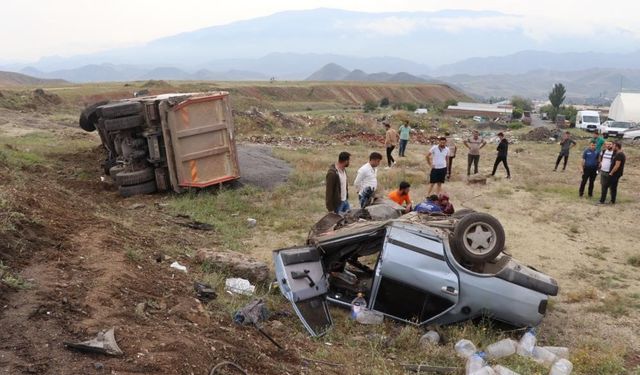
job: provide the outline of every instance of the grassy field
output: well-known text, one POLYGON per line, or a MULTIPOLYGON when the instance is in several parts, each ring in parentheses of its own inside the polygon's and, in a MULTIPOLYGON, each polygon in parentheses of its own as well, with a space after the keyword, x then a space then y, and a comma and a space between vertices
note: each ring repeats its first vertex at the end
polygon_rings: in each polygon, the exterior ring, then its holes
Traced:
MULTIPOLYGON (((466 152, 459 151, 451 181, 444 185, 455 207, 486 211, 501 220, 507 235, 506 250, 518 259, 558 279, 561 294, 551 299, 548 314, 540 327, 538 337, 540 345, 569 346, 575 374, 639 374, 640 338, 640 232, 635 230, 640 204, 639 149, 626 145, 627 167, 619 188, 618 205, 595 206, 595 200, 578 198, 579 152, 587 143, 583 139, 572 153, 566 172, 552 172, 559 145, 524 141, 512 145, 509 161, 514 179, 506 180, 503 168, 483 186, 466 184, 466 152)), ((270 264, 272 250, 304 243, 309 227, 324 215, 324 175, 340 151, 347 150, 353 154, 348 173, 351 182, 371 151, 383 152, 382 146, 356 140, 347 144, 332 140, 332 133, 322 132, 333 116, 345 116, 345 123, 377 132, 375 116, 342 109, 318 111, 318 121, 304 129, 274 129, 274 134, 297 134, 327 140, 326 147, 275 147, 274 154, 290 163, 294 170, 286 183, 272 191, 251 187, 138 198, 152 207, 155 201, 167 204, 171 215, 181 214, 214 225, 214 234, 189 241, 173 240, 162 224, 145 223, 144 229, 136 227, 130 206, 136 199, 108 203, 114 192, 102 191, 98 185, 99 155, 93 160, 79 160, 77 152, 88 152, 99 143, 93 135, 71 128, 81 101, 131 89, 117 84, 54 89, 65 101, 61 108, 26 115, 12 111, 8 126, 0 128, 0 192, 0 236, 18 236, 25 214, 14 209, 13 193, 26 183, 32 186, 38 173, 60 174, 73 181, 59 191, 77 200, 95 201, 95 216, 108 221, 118 231, 133 230, 148 242, 127 242, 114 247, 129 268, 148 267, 147 261, 160 251, 188 264, 200 246, 247 253, 270 264), (83 183, 96 185, 89 196, 81 197, 72 187, 83 183), (252 230, 245 225, 247 217, 255 218, 259 224, 252 230), (149 237, 165 239, 156 244, 149 237)), ((277 319, 285 325, 277 330, 277 338, 286 341, 295 355, 317 361, 303 373, 380 374, 405 374, 402 364, 423 364, 464 368, 464 361, 454 356, 453 343, 467 337, 481 348, 504 337, 520 338, 522 330, 506 330, 487 320, 434 328, 443 336, 441 345, 421 346, 418 341, 425 330, 388 321, 379 326, 364 326, 350 321, 345 310, 331 308, 335 326, 327 336, 311 340, 295 316, 285 315, 277 319)), ((379 170, 378 179, 382 191, 389 192, 403 179, 411 182, 413 201, 423 200, 427 190, 425 155, 429 146, 409 144, 406 158, 399 158, 396 168, 379 170)), ((196 267, 191 266, 188 278, 207 281, 217 289, 220 298, 206 308, 218 321, 227 322, 235 310, 250 298, 224 293, 224 279, 231 274, 206 264, 196 267)), ((0 262, 1 282, 19 291, 34 288, 18 269, 0 262)), ((531 361, 516 356, 496 361, 522 374, 546 374, 549 370, 531 361)), ((258 285, 258 291, 273 312, 292 311, 286 300, 265 285, 258 285)), ((481 174, 491 173, 495 145, 488 145, 480 158, 481 174)), ((464 133, 450 119, 442 122, 458 138, 464 133)), ((248 123, 238 129, 255 135, 262 130, 248 123)), ((44 226, 56 218, 29 217, 44 226)), ((427 132, 432 131, 429 117, 419 126, 427 132)), ((516 138, 529 130, 521 129, 508 134, 516 138)), ((351 205, 356 205, 355 191, 350 187, 351 205)), ((281 373, 291 370, 282 363, 281 373)))

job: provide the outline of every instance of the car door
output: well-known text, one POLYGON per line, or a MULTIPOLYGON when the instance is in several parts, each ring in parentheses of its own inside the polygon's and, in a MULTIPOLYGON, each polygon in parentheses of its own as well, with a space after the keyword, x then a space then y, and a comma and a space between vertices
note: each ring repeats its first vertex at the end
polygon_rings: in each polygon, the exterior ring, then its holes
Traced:
POLYGON ((314 247, 298 247, 278 250, 273 253, 276 277, 282 293, 292 304, 296 313, 309 333, 313 336, 322 336, 332 327, 332 321, 325 298, 329 287, 328 278, 324 271, 321 261, 320 251, 314 247))
POLYGON ((376 273, 372 293, 373 299, 372 308, 396 319, 417 324, 424 324, 445 314, 458 303, 459 293, 459 278, 457 274, 447 261, 443 242, 433 232, 423 231, 414 227, 392 226, 388 228, 382 253, 376 268, 376 273))

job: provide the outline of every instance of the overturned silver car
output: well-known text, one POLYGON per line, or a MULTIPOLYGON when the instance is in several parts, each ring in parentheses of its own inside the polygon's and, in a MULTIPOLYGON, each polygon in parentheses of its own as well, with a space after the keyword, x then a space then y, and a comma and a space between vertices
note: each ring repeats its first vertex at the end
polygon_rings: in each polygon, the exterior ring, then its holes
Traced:
POLYGON ((393 210, 376 205, 346 217, 329 214, 314 226, 305 246, 277 250, 273 253, 276 275, 282 294, 290 301, 305 327, 312 336, 321 336, 331 327, 332 321, 327 302, 348 307, 359 291, 365 294, 368 308, 396 320, 416 325, 447 324, 485 316, 519 327, 538 325, 546 313, 548 298, 558 294, 558 285, 554 279, 532 268, 521 264, 502 251, 505 238, 504 231, 499 221, 490 215, 469 210, 463 210, 451 216, 433 216, 413 212, 394 219, 393 210), (357 219, 367 214, 372 220, 357 219))

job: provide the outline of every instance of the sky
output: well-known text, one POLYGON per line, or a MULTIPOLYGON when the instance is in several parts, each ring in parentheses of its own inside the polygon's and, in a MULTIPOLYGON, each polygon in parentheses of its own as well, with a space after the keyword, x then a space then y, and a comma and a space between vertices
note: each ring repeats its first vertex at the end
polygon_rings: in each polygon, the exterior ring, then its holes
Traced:
MULTIPOLYGON (((627 0, 450 0, 445 2, 440 0, 327 0, 323 1, 307 0, 265 0, 224 2, 207 0, 182 0, 178 1, 148 0, 110 0, 106 1, 76 0, 4 0, 0 9, 3 21, 0 25, 0 62, 30 62, 45 56, 61 56, 65 57, 115 48, 135 46, 162 37, 199 29, 272 14, 283 11, 321 8, 331 8, 369 12, 434 11, 450 9, 498 11, 510 15, 517 16, 505 20, 504 28, 517 21, 533 39, 543 40, 553 33, 587 36, 614 25, 632 35, 640 42, 639 2, 627 0)), ((453 30, 464 25, 458 23, 440 25, 453 30)), ((486 27, 496 27, 495 22, 488 18, 486 27)), ((398 24, 393 24, 389 29, 398 30, 398 24)), ((400 25, 401 31, 413 25, 400 25)))

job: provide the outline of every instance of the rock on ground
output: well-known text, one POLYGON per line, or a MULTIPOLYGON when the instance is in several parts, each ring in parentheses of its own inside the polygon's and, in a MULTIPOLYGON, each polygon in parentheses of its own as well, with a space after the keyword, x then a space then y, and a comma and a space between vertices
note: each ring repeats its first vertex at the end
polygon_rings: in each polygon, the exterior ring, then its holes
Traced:
POLYGON ((259 282, 266 282, 269 278, 269 268, 265 263, 241 253, 232 251, 218 251, 211 249, 200 249, 196 255, 196 259, 200 262, 208 262, 213 266, 228 271, 230 277, 239 277, 247 279, 254 283, 259 282))

